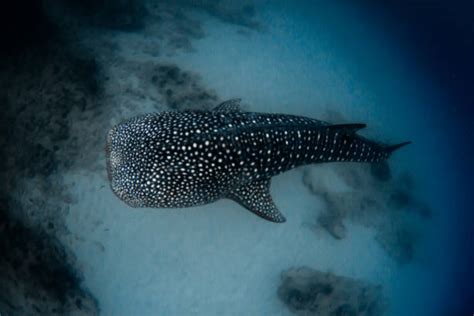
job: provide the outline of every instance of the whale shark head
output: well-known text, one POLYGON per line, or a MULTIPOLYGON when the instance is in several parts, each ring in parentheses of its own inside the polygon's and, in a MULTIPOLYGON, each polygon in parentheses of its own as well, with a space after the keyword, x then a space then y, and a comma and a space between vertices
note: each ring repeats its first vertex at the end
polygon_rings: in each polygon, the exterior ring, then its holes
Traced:
POLYGON ((133 136, 133 127, 128 124, 120 124, 109 130, 105 147, 107 172, 112 191, 122 200, 132 207, 140 207, 145 205, 140 197, 139 191, 143 180, 140 176, 140 171, 135 164, 133 157, 136 156, 136 150, 133 148, 137 148, 136 139, 140 139, 133 136))
MULTIPOLYGON (((176 151, 162 150, 170 143, 169 132, 169 127, 166 120, 168 114, 156 113, 138 116, 125 121, 111 128, 108 133, 105 148, 107 172, 112 191, 122 200, 130 206, 135 207, 160 207, 165 202, 173 198, 175 192, 168 188, 175 187, 180 177, 173 168, 178 168, 176 151)), ((170 150, 175 147, 171 144, 170 150)))

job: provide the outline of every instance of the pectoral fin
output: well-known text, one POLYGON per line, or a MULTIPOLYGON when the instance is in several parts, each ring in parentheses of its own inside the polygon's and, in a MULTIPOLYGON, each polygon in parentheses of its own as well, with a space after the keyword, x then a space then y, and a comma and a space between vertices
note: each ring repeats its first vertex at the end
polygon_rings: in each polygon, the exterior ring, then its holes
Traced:
POLYGON ((252 212, 261 217, 272 222, 281 223, 286 221, 285 217, 280 212, 275 205, 270 194, 270 179, 266 179, 262 180, 257 180, 243 186, 237 188, 228 194, 228 198, 229 198, 237 202, 252 212))

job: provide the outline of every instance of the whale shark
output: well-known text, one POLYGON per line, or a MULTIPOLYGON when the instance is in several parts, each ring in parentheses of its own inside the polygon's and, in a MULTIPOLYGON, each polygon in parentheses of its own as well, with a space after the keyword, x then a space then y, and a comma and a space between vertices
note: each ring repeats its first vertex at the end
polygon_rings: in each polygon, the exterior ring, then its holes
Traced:
POLYGON ((331 162, 352 162, 379 163, 384 161, 397 149, 410 143, 406 142, 394 145, 387 145, 364 138, 356 133, 366 124, 334 124, 306 117, 283 114, 261 113, 242 111, 239 98, 223 102, 210 111, 183 111, 151 113, 129 119, 111 128, 108 133, 105 147, 107 171, 111 188, 117 197, 132 207, 169 208, 184 208, 207 204, 225 198, 233 200, 260 217, 273 222, 280 223, 287 221, 273 201, 270 192, 271 177, 302 165, 331 162))

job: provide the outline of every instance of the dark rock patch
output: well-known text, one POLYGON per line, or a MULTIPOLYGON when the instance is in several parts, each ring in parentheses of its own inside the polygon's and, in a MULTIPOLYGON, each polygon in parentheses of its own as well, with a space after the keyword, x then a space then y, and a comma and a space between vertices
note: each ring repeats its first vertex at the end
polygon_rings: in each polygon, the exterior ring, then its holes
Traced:
POLYGON ((86 132, 81 139, 76 135, 75 126, 81 122, 81 117, 94 117, 99 120, 101 89, 99 70, 93 58, 79 56, 71 52, 70 48, 59 41, 54 45, 18 57, 10 64, 4 66, 4 70, 0 75, 0 99, 3 103, 2 128, 2 145, 0 151, 3 157, 8 157, 0 162, 0 178, 2 185, 1 196, 12 205, 22 205, 15 213, 16 218, 25 220, 24 225, 41 225, 45 230, 47 221, 52 221, 57 229, 63 227, 63 216, 57 213, 62 207, 61 203, 67 193, 61 182, 52 176, 62 171, 80 167, 79 162, 83 160, 97 160, 98 151, 87 151, 85 144, 91 143, 86 132), (32 193, 27 200, 25 192, 32 193))
POLYGON ((98 314, 98 305, 91 296, 80 287, 81 280, 74 264, 74 257, 59 241, 58 237, 66 233, 65 218, 71 201, 58 173, 78 166, 77 162, 84 151, 83 140, 77 138, 74 128, 81 116, 94 117, 100 111, 99 100, 102 95, 100 70, 95 60, 64 37, 61 29, 52 20, 47 11, 46 1, 22 1, 1 13, 9 17, 1 21, 9 26, 0 30, 9 34, 4 43, 8 48, 0 52, 0 104, 2 111, 0 118, 0 153, 3 158, 0 162, 0 315, 43 315, 64 314, 93 315, 98 314))
POLYGON ((57 39, 57 29, 46 13, 45 7, 42 1, 38 0, 24 0, 20 1, 5 1, 1 3, 0 18, 0 35, 2 39, 0 53, 0 72, 3 71, 2 66, 9 63, 14 59, 20 55, 27 54, 33 49, 38 50, 48 46, 52 39, 57 39))
POLYGON ((100 0, 96 1, 92 0, 67 0, 62 2, 52 1, 45 1, 49 7, 48 12, 57 20, 65 21, 65 19, 69 19, 68 23, 77 24, 121 31, 137 31, 143 28, 148 12, 144 1, 124 0, 100 0))
POLYGON ((319 225, 320 225, 336 239, 344 239, 346 236, 346 229, 342 221, 342 217, 329 213, 323 213, 318 217, 318 221, 319 225))
POLYGON ((83 290, 80 285, 82 279, 68 263, 72 260, 71 254, 56 240, 46 233, 25 227, 21 222, 10 217, 5 209, 6 200, 1 202, 0 210, 0 314, 5 315, 62 315, 66 314, 83 315, 98 315, 99 311, 97 303, 90 294, 83 290))
POLYGON ((147 74, 151 83, 157 90, 162 97, 167 107, 173 110, 208 110, 215 106, 218 98, 216 93, 203 87, 201 83, 198 75, 184 70, 173 64, 158 64, 147 74))
POLYGON ((338 316, 358 315, 361 316, 376 316, 383 315, 387 308, 388 304, 386 299, 383 295, 381 287, 373 285, 357 280, 346 277, 338 276, 331 273, 325 273, 305 267, 293 268, 283 272, 281 277, 282 282, 278 290, 278 296, 292 312, 299 315, 338 316))

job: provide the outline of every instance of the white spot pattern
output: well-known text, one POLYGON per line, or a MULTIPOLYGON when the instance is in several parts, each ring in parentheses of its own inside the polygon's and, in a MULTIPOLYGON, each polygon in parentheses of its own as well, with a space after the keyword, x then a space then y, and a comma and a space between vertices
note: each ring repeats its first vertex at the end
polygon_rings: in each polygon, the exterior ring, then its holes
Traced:
POLYGON ((236 111, 218 112, 189 111, 185 112, 168 112, 146 115, 130 119, 112 128, 108 135, 106 149, 108 171, 112 189, 119 198, 134 207, 186 207, 209 203, 224 197, 232 197, 262 217, 275 221, 285 221, 283 217, 274 206, 268 193, 269 179, 273 176, 300 165, 333 161, 348 161, 377 162, 388 157, 389 153, 379 144, 359 136, 350 130, 336 129, 327 123, 304 117, 276 114, 253 113, 236 111), (248 199, 249 188, 260 188, 267 184, 258 195, 252 195, 253 203, 248 199))

